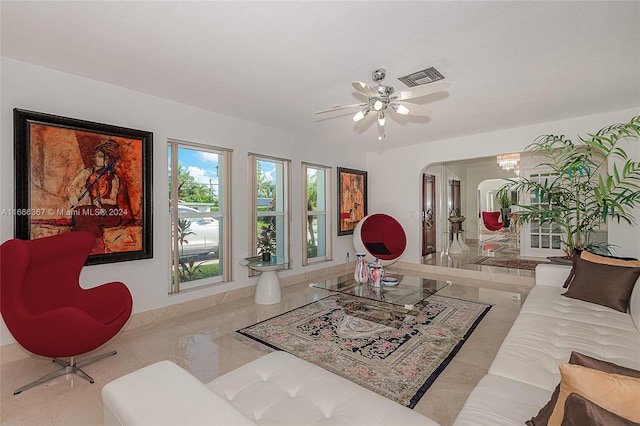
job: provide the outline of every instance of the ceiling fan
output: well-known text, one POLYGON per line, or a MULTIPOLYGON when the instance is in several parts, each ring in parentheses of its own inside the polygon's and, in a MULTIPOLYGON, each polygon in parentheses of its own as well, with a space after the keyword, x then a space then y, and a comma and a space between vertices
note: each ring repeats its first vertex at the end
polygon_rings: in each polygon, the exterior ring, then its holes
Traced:
POLYGON ((447 89, 450 85, 448 81, 442 80, 416 86, 395 93, 393 86, 386 86, 382 84, 386 74, 386 69, 377 69, 372 74, 372 80, 376 83, 375 87, 363 82, 357 81, 352 82, 352 86, 362 95, 366 97, 368 101, 344 106, 337 105, 331 108, 314 113, 319 114, 357 107, 361 108, 353 117, 354 122, 359 122, 367 117, 377 117, 379 133, 378 139, 382 140, 385 136, 384 127, 388 113, 403 115, 428 116, 432 111, 425 106, 405 101, 407 100, 424 96, 447 89))

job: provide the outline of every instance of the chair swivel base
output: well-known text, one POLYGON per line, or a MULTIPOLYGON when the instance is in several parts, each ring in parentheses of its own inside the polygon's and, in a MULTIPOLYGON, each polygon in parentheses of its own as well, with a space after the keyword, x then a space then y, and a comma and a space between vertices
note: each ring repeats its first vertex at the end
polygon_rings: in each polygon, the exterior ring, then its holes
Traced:
POLYGON ((75 357, 71 357, 69 362, 67 361, 55 358, 53 362, 63 367, 62 368, 44 376, 28 384, 21 387, 14 391, 14 395, 20 394, 23 391, 29 389, 63 375, 70 374, 75 374, 85 379, 91 383, 94 384, 94 379, 83 371, 80 367, 93 363, 107 357, 112 356, 117 354, 117 351, 111 351, 106 353, 105 353, 88 358, 78 362, 75 362, 75 357))

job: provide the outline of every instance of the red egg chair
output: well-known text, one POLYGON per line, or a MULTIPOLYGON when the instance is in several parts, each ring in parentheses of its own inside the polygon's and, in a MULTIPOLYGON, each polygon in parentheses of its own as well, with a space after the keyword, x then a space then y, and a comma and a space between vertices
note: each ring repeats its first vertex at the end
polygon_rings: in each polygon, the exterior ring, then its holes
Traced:
POLYGON ((0 245, 0 310, 6 326, 18 343, 31 353, 51 358, 62 368, 17 389, 16 394, 64 374, 74 373, 94 384, 93 379, 83 371, 80 367, 117 353, 112 351, 76 362, 75 357, 94 350, 104 344, 118 333, 129 319, 132 309, 132 297, 127 287, 122 282, 113 282, 84 290, 79 283, 80 272, 95 243, 95 236, 88 232, 79 231, 27 241, 12 238, 0 245), (71 358, 67 362, 58 358, 71 358))
POLYGON ((501 216, 501 212, 490 212, 482 211, 482 218, 485 228, 491 231, 498 231, 503 229, 503 223, 498 221, 501 216))
POLYGON ((353 234, 353 242, 357 253, 365 253, 367 261, 372 262, 375 258, 379 259, 382 265, 389 265, 396 262, 402 255, 406 248, 406 235, 402 226, 397 220, 388 215, 379 213, 366 216, 358 222, 353 234))

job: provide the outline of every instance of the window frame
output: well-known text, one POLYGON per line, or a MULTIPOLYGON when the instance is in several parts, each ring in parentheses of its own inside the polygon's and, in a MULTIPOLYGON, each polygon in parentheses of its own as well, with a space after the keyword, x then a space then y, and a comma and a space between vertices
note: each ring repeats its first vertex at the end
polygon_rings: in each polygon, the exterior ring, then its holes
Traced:
MULTIPOLYGON (((332 167, 306 162, 301 162, 301 168, 302 204, 301 208, 302 214, 302 265, 304 266, 309 264, 332 260, 332 222, 332 206, 331 202, 332 198, 331 194, 332 186, 332 167), (324 216, 325 220, 325 231, 323 236, 325 243, 325 254, 322 256, 308 257, 307 242, 307 225, 309 216, 324 216), (322 170, 324 173, 324 210, 307 210, 308 204, 308 169, 322 170)), ((319 181, 317 186, 321 187, 319 181)))
POLYGON ((227 282, 233 280, 232 257, 232 217, 231 213, 232 197, 231 183, 232 169, 232 158, 233 150, 227 148, 169 138, 167 138, 167 152, 171 151, 168 172, 170 174, 171 190, 169 198, 169 226, 170 234, 169 256, 170 260, 169 267, 169 294, 176 294, 182 291, 195 289, 215 284, 227 282), (173 236, 177 234, 177 227, 179 219, 190 218, 203 218, 205 217, 219 218, 222 225, 218 230, 218 255, 219 263, 222 273, 213 277, 209 277, 191 281, 180 282, 179 277, 174 275, 173 271, 177 271, 180 266, 180 257, 172 254, 178 252, 179 240, 173 236), (171 170, 178 170, 179 160, 178 152, 180 148, 196 151, 217 154, 219 158, 218 167, 218 212, 201 212, 179 213, 179 198, 170 196, 178 193, 178 179, 174 179, 175 175, 171 174, 171 170))
MULTIPOLYGON (((248 156, 249 177, 250 181, 249 206, 251 213, 249 220, 249 241, 248 245, 250 254, 258 255, 258 249, 257 224, 259 217, 282 217, 283 227, 282 234, 282 247, 277 246, 276 252, 281 254, 282 259, 276 254, 277 262, 283 261, 288 265, 290 257, 290 228, 291 216, 290 212, 291 188, 290 178, 291 170, 291 160, 272 156, 253 153, 249 153, 248 156), (258 192, 257 173, 257 166, 259 161, 272 162, 281 164, 283 168, 282 185, 282 211, 272 211, 258 212, 257 197, 258 192)), ((251 276, 256 274, 249 268, 251 276)))

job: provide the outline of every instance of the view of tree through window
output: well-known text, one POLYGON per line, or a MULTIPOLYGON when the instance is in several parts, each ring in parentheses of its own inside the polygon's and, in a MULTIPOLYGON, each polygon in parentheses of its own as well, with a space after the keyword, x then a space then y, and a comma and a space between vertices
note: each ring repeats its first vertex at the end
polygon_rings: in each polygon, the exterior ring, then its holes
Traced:
POLYGON ((327 250, 330 240, 328 224, 328 208, 327 204, 328 196, 327 191, 328 187, 329 169, 319 166, 314 166, 303 163, 303 174, 306 175, 306 188, 304 188, 306 203, 305 239, 306 253, 305 262, 311 260, 329 258, 327 250))
POLYGON ((185 288, 212 282, 220 281, 223 274, 223 252, 222 248, 224 216, 221 207, 223 200, 220 169, 224 162, 224 153, 199 147, 192 147, 184 143, 170 142, 168 148, 169 169, 168 182, 172 231, 172 274, 171 293, 185 288))
MULTIPOLYGON (((533 249, 554 249, 559 250, 561 247, 561 239, 562 235, 558 224, 546 222, 542 223, 538 220, 532 220, 529 225, 530 241, 530 247, 533 249)), ((550 209, 554 207, 548 197, 541 199, 538 193, 530 193, 529 204, 533 206, 540 205, 548 205, 550 209)), ((529 177, 530 181, 537 181, 542 182, 554 179, 554 176, 549 173, 531 173, 529 177)))
POLYGON ((287 198, 288 162, 273 159, 261 158, 255 158, 255 173, 254 177, 256 182, 255 215, 256 227, 255 242, 258 255, 268 251, 274 260, 287 258, 288 242, 288 213, 287 198))

